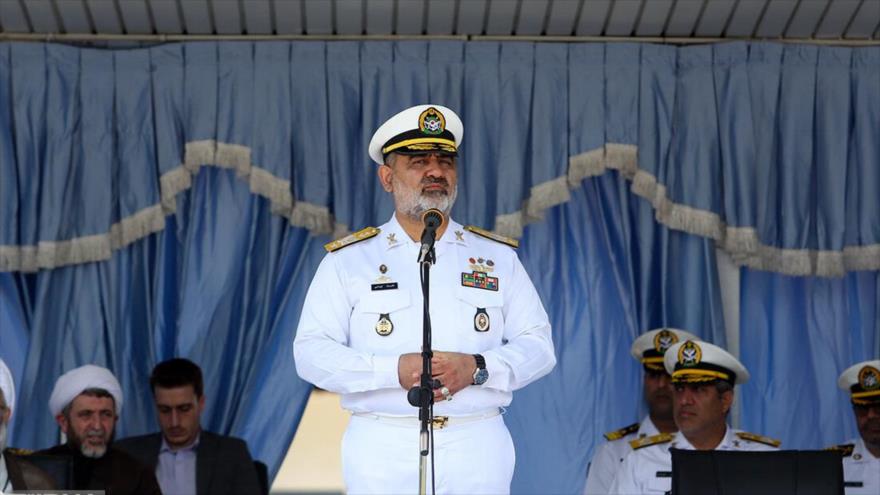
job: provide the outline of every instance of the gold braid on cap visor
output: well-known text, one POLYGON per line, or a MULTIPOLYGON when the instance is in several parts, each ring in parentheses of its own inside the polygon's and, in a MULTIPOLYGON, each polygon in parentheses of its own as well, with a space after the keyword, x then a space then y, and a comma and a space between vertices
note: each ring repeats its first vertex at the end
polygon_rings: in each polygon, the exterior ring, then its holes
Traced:
POLYGON ((434 144, 439 144, 448 146, 455 150, 455 142, 451 140, 442 138, 415 138, 413 139, 405 140, 388 146, 382 149, 382 153, 385 154, 389 153, 397 149, 415 144, 425 144, 429 143, 434 144))
POLYGON ((644 357, 639 360, 646 368, 657 371, 661 371, 666 372, 665 368, 662 363, 664 358, 661 356, 656 356, 652 357, 644 357))
POLYGON ((853 404, 860 405, 868 405, 873 404, 878 402, 878 399, 868 400, 863 400, 863 398, 870 397, 876 397, 880 396, 880 390, 874 390, 876 391, 855 392, 851 394, 851 400, 853 404))
POLYGON ((680 369, 672 373, 672 383, 685 382, 698 382, 711 381, 719 379, 729 381, 730 379, 728 374, 716 371, 695 369, 680 369))

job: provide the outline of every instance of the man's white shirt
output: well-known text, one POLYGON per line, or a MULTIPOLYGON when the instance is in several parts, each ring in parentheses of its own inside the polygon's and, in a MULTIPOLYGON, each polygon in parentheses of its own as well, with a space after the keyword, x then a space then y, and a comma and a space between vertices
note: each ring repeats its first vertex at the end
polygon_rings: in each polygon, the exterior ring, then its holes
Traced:
POLYGON ((587 478, 584 490, 584 495, 607 495, 615 476, 625 457, 632 449, 629 442, 634 439, 657 435, 659 431, 648 416, 644 417, 637 430, 618 439, 607 441, 597 446, 589 466, 587 478))
MULTIPOLYGON (((626 456, 613 482, 609 493, 625 495, 640 494, 663 494, 671 491, 671 456, 670 449, 696 450, 682 433, 676 433, 672 441, 653 445, 634 450, 626 456)), ((725 434, 721 442, 714 450, 740 451, 767 451, 778 450, 777 448, 758 442, 741 439, 736 434, 741 430, 734 430, 727 426, 725 434)))
MULTIPOLYGON (((398 382, 398 359, 401 354, 421 351, 423 311, 418 256, 420 244, 412 241, 393 215, 378 235, 327 254, 320 265, 307 294, 294 343, 294 354, 298 374, 304 379, 327 390, 342 394, 341 405, 352 412, 367 412, 390 415, 415 415, 417 410, 407 402, 406 392, 398 382), (393 325, 390 334, 381 335, 378 329, 387 330, 383 317, 393 325)), ((547 374, 556 365, 549 320, 527 273, 511 247, 469 232, 450 219, 447 229, 435 245, 436 261, 430 271, 430 309, 432 324, 432 346, 434 350, 484 355, 490 378, 484 385, 467 387, 456 394, 453 401, 442 401, 434 405, 435 415, 467 415, 510 404, 513 391, 547 374), (479 328, 487 324, 486 331, 477 331, 479 312, 489 320, 480 320, 479 328)))
POLYGON ((848 442, 854 445, 852 454, 843 458, 844 481, 853 484, 861 483, 861 486, 846 486, 845 491, 846 495, 860 495, 864 494, 877 495, 880 491, 880 458, 875 457, 868 451, 863 439, 859 437, 848 442))

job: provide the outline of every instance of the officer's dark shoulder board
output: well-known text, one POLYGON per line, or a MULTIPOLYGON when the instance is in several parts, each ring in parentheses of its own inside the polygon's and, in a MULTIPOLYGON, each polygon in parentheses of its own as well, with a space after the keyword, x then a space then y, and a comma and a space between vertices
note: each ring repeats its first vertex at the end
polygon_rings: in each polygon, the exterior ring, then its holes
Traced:
POLYGON ((659 433, 661 434, 641 438, 630 441, 629 443, 633 450, 637 450, 646 447, 670 442, 674 439, 675 435, 670 433, 659 433))
POLYGON ((480 236, 509 246, 513 248, 519 248, 519 241, 515 239, 497 234, 472 225, 463 227, 468 231, 480 236))
POLYGON ((775 439, 752 433, 746 432, 737 432, 736 435, 739 438, 747 441, 759 443, 778 448, 781 444, 780 440, 775 439))
POLYGON ((639 428, 639 423, 635 423, 616 430, 610 431, 604 434, 605 440, 611 441, 618 440, 630 434, 637 432, 639 428))
POLYGON ((837 445, 824 449, 827 451, 831 451, 839 453, 843 457, 848 457, 852 455, 854 450, 854 444, 841 444, 837 445))
POLYGON ((334 252, 343 248, 374 237, 382 231, 378 228, 374 227, 368 227, 341 238, 323 245, 327 252, 334 252))

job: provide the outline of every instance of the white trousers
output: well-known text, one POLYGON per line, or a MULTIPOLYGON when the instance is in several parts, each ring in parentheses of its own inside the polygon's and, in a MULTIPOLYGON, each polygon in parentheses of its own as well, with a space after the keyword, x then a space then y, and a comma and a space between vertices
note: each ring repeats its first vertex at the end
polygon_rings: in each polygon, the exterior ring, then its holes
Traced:
MULTIPOLYGON (((515 463, 514 444, 500 414, 489 418, 434 430, 434 466, 436 494, 475 494, 498 495, 509 494, 515 463)), ((347 494, 416 494, 419 490, 419 426, 392 424, 361 416, 352 416, 342 441, 342 465, 347 494)), ((426 490, 431 495, 431 465, 428 457, 426 490)))

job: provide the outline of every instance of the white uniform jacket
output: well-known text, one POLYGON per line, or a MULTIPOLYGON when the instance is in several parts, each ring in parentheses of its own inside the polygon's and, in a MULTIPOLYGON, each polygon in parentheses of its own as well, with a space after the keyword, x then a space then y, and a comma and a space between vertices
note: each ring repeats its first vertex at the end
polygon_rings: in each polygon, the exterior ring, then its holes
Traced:
POLYGON ((597 446, 589 466, 586 484, 584 490, 584 495, 607 495, 618 469, 626 456, 632 449, 629 442, 634 439, 657 435, 659 431, 647 415, 641 422, 637 430, 618 439, 607 441, 597 446))
POLYGON ((854 445, 851 455, 843 456, 844 482, 850 486, 845 486, 845 491, 846 495, 855 495, 868 494, 875 495, 880 493, 880 458, 875 457, 868 451, 862 438, 858 438, 847 442, 854 445))
MULTIPOLYGON (((422 343, 423 301, 418 260, 419 244, 411 240, 393 215, 377 235, 325 255, 308 290, 293 347, 296 367, 300 377, 324 389, 342 394, 341 405, 350 411, 390 415, 413 416, 417 414, 398 381, 398 361, 400 354, 420 352, 422 343)), ((434 406, 435 415, 467 415, 510 404, 513 391, 549 373, 556 363, 548 318, 535 289, 512 247, 472 233, 450 219, 447 229, 435 245, 436 261, 430 272, 430 312, 432 324, 432 349, 484 355, 490 379, 481 386, 470 386, 456 393, 453 401, 441 401, 434 406)))
MULTIPOLYGON (((609 493, 630 495, 635 494, 663 494, 671 491, 671 466, 672 462, 670 449, 696 450, 682 433, 676 433, 674 438, 671 442, 661 443, 634 450, 626 456, 613 482, 609 493)), ((741 439, 735 435, 741 430, 733 430, 728 426, 724 437, 715 450, 743 451, 770 451, 779 449, 762 443, 741 439)))

